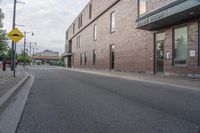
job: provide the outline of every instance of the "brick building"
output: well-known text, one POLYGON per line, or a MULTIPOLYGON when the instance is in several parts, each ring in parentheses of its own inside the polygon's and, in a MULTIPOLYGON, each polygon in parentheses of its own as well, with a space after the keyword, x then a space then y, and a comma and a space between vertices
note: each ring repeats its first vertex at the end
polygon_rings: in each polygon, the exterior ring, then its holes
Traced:
POLYGON ((200 77, 200 32, 200 0, 91 0, 71 25, 66 32, 66 47, 65 62, 67 67, 97 69, 113 69, 117 71, 142 72, 155 74, 160 73, 171 75, 190 76, 200 77))

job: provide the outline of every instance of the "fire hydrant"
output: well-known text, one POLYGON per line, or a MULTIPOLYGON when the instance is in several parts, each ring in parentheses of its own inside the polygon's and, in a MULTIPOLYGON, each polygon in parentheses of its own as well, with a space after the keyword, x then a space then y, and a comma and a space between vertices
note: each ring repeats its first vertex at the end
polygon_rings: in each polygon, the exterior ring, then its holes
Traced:
POLYGON ((3 60, 3 69, 2 67, 3 71, 6 71, 6 60, 3 60))

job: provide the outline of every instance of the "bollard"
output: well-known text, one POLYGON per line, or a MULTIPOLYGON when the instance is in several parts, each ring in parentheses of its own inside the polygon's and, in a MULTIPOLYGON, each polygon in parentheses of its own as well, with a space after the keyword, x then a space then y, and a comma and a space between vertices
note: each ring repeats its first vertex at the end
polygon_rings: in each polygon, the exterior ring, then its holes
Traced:
POLYGON ((2 67, 3 71, 6 71, 6 60, 3 60, 3 69, 2 67))

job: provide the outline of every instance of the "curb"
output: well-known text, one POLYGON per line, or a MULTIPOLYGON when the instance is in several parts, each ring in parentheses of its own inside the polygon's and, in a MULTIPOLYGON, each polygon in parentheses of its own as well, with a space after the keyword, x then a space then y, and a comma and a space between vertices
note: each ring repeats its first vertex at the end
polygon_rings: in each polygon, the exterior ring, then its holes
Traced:
POLYGON ((97 75, 111 77, 124 79, 136 81, 142 82, 146 82, 149 83, 162 85, 167 86, 173 87, 182 88, 187 90, 200 91, 200 89, 197 87, 192 86, 188 86, 177 84, 166 82, 161 82, 153 80, 140 79, 136 77, 126 76, 120 76, 115 74, 100 72, 97 71, 97 72, 85 70, 76 69, 72 69, 62 68, 62 69, 70 71, 79 72, 84 73, 97 75))
POLYGON ((30 75, 29 74, 25 72, 26 75, 25 76, 20 82, 10 89, 2 96, 0 98, 0 109, 1 111, 2 107, 4 107, 6 104, 15 93, 15 91, 16 93, 18 89, 26 82, 30 75))
POLYGON ((22 116, 24 111, 24 109, 27 103, 28 98, 30 94, 30 92, 34 83, 35 79, 33 75, 29 74, 26 73, 28 78, 29 79, 24 78, 24 83, 22 84, 20 89, 18 89, 18 92, 13 97, 13 102, 11 103, 9 103, 8 107, 4 110, 0 116, 0 133, 16 133, 17 130, 22 116))

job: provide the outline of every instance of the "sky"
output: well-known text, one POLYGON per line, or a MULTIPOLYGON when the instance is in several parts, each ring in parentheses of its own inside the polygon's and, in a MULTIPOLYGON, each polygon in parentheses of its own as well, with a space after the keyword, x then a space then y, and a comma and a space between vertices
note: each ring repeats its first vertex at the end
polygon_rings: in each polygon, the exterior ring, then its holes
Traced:
MULTIPOLYGON (((35 51, 36 52, 40 52, 47 49, 48 50, 58 51, 60 54, 64 53, 65 35, 66 30, 78 15, 82 9, 86 6, 89 1, 90 0, 18 0, 18 2, 23 2, 27 4, 22 4, 18 3, 16 13, 17 13, 16 18, 16 24, 19 25, 26 25, 24 26, 15 26, 21 31, 34 32, 34 36, 31 36, 31 34, 27 34, 27 46, 29 49, 31 41, 33 43, 36 42, 36 46, 33 45, 34 48, 39 50, 35 51)), ((4 25, 4 29, 8 32, 12 30, 13 5, 13 0, 0 0, 0 7, 5 15, 5 19, 3 21, 4 25)), ((21 40, 17 45, 17 50, 19 53, 23 47, 23 40, 21 40)))

